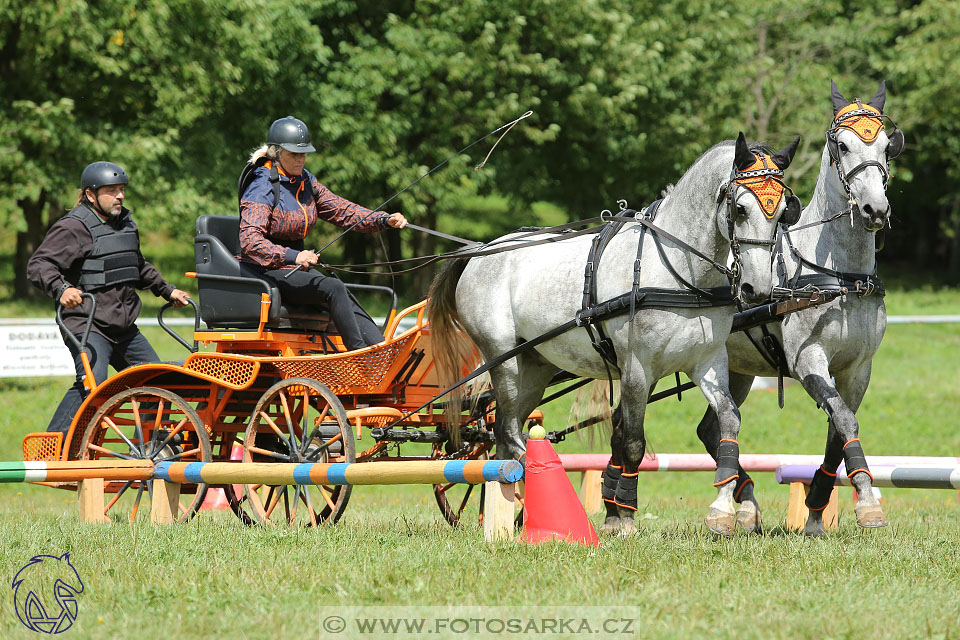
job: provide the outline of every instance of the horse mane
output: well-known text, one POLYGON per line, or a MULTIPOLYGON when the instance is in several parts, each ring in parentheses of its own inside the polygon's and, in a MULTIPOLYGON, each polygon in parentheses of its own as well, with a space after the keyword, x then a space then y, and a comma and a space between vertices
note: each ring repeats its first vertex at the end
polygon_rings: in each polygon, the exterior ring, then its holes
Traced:
MULTIPOLYGON (((716 153, 721 149, 731 148, 735 145, 735 141, 731 140, 725 140, 715 144, 702 153, 686 171, 682 177, 677 181, 675 185, 671 185, 664 191, 663 195, 667 195, 671 193, 683 192, 687 185, 686 183, 694 178, 689 177, 697 172, 695 170, 701 162, 716 153)), ((757 155, 763 154, 767 155, 771 155, 776 152, 768 143, 756 141, 748 142, 748 147, 749 151, 757 155)), ((732 169, 732 159, 730 168, 732 169)))

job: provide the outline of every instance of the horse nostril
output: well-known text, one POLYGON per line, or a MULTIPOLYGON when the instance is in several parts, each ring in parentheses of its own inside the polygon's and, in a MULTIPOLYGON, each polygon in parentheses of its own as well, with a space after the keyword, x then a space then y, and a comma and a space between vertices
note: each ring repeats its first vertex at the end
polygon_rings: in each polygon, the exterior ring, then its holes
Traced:
POLYGON ((743 283, 740 287, 741 294, 747 299, 752 299, 754 295, 754 289, 751 284, 747 283, 743 283))
POLYGON ((874 208, 869 204, 864 204, 861 208, 862 212, 867 216, 873 219, 874 215, 874 208))

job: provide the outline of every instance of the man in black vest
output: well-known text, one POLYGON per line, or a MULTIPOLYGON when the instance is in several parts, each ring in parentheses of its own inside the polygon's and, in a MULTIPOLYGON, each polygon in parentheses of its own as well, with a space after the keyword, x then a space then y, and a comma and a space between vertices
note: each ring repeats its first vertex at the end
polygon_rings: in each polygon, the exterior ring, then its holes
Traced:
MULTIPOLYGON (((135 289, 147 289, 180 307, 187 305, 188 294, 165 281, 161 275, 141 254, 137 227, 123 203, 128 177, 122 168, 110 162, 95 162, 85 168, 81 177, 81 187, 76 206, 50 228, 41 244, 28 262, 27 274, 32 283, 64 307, 63 320, 69 331, 81 338, 90 306, 80 293, 92 293, 97 303, 87 347, 91 366, 97 385, 107 378, 109 364, 118 371, 132 365, 159 361, 159 357, 135 324, 142 304, 135 289)), ((79 353, 71 340, 63 338, 75 361, 77 379, 64 396, 46 430, 66 433, 86 394, 83 384, 84 371, 79 353)))

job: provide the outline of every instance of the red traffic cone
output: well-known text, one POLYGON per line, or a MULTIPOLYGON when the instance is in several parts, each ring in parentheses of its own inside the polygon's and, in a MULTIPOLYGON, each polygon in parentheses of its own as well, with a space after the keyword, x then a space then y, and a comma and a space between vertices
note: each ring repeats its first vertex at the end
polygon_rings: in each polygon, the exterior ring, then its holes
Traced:
POLYGON ((535 544, 550 540, 559 539, 591 546, 599 546, 598 536, 587 516, 576 492, 569 480, 558 456, 548 440, 531 438, 527 442, 527 447, 524 479, 525 487, 523 531, 520 538, 523 542, 535 544))
POLYGON ((229 504, 222 488, 209 488, 200 507, 200 510, 221 510, 230 509, 229 504))
MULTIPOLYGON (((200 507, 200 510, 221 510, 230 509, 229 503, 222 488, 212 488, 208 490, 203 502, 200 507)), ((242 459, 242 447, 238 444, 234 444, 231 450, 230 460, 234 461, 238 461, 242 459)), ((238 490, 236 495, 242 495, 242 485, 233 485, 230 490, 238 490)))

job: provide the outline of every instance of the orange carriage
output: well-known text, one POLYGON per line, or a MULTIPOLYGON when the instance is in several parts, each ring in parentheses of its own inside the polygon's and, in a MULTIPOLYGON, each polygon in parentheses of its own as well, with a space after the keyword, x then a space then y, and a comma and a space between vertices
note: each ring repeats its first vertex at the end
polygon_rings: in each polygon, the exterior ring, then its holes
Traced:
MULTIPOLYGON (((445 404, 435 401, 438 391, 424 301, 397 312, 395 296, 384 330, 383 343, 347 352, 327 319, 283 304, 276 289, 265 281, 241 276, 238 263, 238 217, 207 215, 198 218, 195 250, 198 299, 193 346, 188 344, 163 323, 164 306, 158 315, 162 327, 192 351, 185 361, 138 365, 119 372, 96 386, 88 370, 87 385, 90 391, 65 436, 58 433, 29 433, 23 440, 24 460, 137 460, 195 462, 239 460, 265 462, 347 462, 387 460, 484 458, 494 444, 490 392, 473 397, 473 412, 453 411, 452 423, 460 426, 461 446, 451 446, 445 404), (403 443, 426 443, 416 448, 416 455, 402 455, 403 443), (196 350, 200 342, 210 350, 196 350), (366 449, 356 451, 362 439, 366 449)), ((181 486, 179 521, 186 521, 200 509, 209 488, 222 488, 232 510, 245 522, 334 523, 342 515, 350 496, 351 486, 277 486, 237 485, 210 487, 197 477, 191 484, 188 466, 187 483, 181 486)), ((135 519, 145 494, 151 496, 151 483, 138 481, 107 481, 105 516, 135 519)), ((456 525, 468 502, 473 485, 437 485, 433 488, 443 516, 456 525)), ((45 483, 62 488, 74 488, 73 483, 45 483)))

